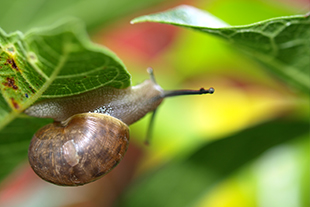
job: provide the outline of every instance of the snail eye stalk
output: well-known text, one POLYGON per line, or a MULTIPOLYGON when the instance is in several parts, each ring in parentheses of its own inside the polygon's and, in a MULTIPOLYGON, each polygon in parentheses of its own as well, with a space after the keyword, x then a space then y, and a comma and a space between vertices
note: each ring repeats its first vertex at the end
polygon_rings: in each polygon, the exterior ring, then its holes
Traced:
POLYGON ((147 69, 148 74, 149 73, 151 81, 155 84, 158 85, 155 78, 153 71, 153 68, 149 67, 147 69))
POLYGON ((184 95, 196 95, 209 94, 213 94, 215 90, 214 89, 213 87, 208 88, 210 89, 206 89, 202 88, 198 90, 178 90, 164 91, 164 97, 168 97, 184 95))
MULTIPOLYGON (((215 90, 212 86, 208 89, 201 88, 198 90, 164 90, 163 92, 163 96, 162 98, 177 96, 186 95, 197 95, 208 94, 212 94, 216 91, 215 90)), ((157 109, 155 109, 152 114, 149 125, 147 131, 146 138, 144 143, 148 146, 152 137, 153 128, 155 116, 157 109)), ((157 85, 158 85, 155 78, 153 71, 154 70, 150 67, 148 68, 147 69, 148 74, 149 73, 151 81, 157 85)))
POLYGON ((154 126, 154 122, 157 109, 155 109, 152 113, 151 117, 147 131, 147 132, 144 144, 147 145, 151 144, 150 143, 151 138, 152 139, 153 130, 154 126))

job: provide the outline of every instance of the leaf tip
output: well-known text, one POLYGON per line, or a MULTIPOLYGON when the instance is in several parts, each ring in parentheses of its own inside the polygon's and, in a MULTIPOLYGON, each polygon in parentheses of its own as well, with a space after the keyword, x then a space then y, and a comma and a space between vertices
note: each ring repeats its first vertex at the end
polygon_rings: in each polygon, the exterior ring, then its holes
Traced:
POLYGON ((139 16, 141 17, 137 17, 130 21, 130 24, 134 24, 144 22, 146 21, 143 19, 145 16, 139 16))
POLYGON ((130 24, 134 24, 137 23, 136 19, 134 19, 130 21, 130 24))

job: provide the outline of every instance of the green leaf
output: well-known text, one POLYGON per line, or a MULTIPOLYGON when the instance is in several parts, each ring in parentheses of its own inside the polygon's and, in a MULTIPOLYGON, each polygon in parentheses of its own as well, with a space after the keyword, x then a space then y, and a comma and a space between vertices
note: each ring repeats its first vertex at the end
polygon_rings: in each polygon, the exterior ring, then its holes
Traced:
POLYGON ((17 164, 22 162, 26 160, 28 148, 32 137, 36 130, 52 121, 49 119, 42 119, 38 121, 38 118, 26 117, 20 117, 11 122, 7 127, 0 131, 0 164, 1 168, 0 173, 0 181, 4 178, 9 174, 16 168, 17 164))
POLYGON ((220 20, 206 12, 192 7, 183 5, 171 10, 165 12, 138 17, 132 21, 132 23, 147 22, 156 22, 175 25, 196 30, 223 38, 237 47, 253 58, 265 65, 271 71, 288 83, 309 94, 310 86, 310 13, 306 15, 299 15, 275 18, 248 25, 240 26, 228 26, 220 20))
POLYGON ((112 86, 116 88, 124 88, 130 86, 130 76, 121 61, 112 52, 105 48, 97 46, 91 43, 86 35, 84 27, 76 20, 71 19, 49 28, 33 30, 24 35, 19 32, 7 34, 0 29, 0 88, 1 92, 0 101, 0 129, 12 120, 21 112, 33 103, 39 98, 51 98, 68 96, 85 92, 104 86, 112 86))
POLYGON ((217 140, 205 145, 198 150, 186 160, 172 162, 156 171, 145 175, 142 179, 137 181, 125 194, 119 206, 155 206, 167 207, 174 206, 193 206, 208 191, 215 185, 251 161, 255 159, 264 152, 269 149, 280 144, 307 134, 309 130, 309 121, 293 121, 274 120, 242 131, 223 139, 217 140))

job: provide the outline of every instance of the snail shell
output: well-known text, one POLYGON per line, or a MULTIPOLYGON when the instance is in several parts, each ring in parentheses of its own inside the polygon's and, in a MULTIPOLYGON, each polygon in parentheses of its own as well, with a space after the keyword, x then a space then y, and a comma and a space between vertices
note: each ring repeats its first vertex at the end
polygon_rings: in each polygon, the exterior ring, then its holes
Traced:
POLYGON ((116 166, 122 159, 128 147, 129 141, 129 131, 128 126, 118 119, 105 114, 93 113, 81 113, 73 116, 62 122, 54 122, 43 127, 38 131, 34 135, 30 145, 28 155, 30 164, 37 175, 49 182, 59 185, 72 186, 85 184, 96 180, 103 176, 116 166))

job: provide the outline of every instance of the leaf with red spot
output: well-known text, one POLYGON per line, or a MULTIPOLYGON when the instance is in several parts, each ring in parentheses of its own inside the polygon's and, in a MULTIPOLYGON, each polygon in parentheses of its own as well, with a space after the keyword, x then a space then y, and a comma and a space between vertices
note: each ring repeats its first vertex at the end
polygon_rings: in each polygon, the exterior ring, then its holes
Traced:
POLYGON ((7 34, 0 28, 0 89, 1 93, 0 100, 0 128, 6 125, 16 116, 38 99, 61 97, 73 95, 89 91, 99 87, 110 86, 117 88, 127 88, 130 84, 130 75, 121 61, 117 58, 115 54, 103 47, 96 46, 90 42, 86 34, 83 26, 76 20, 69 20, 48 28, 37 29, 24 34, 17 32, 11 34, 7 34))

